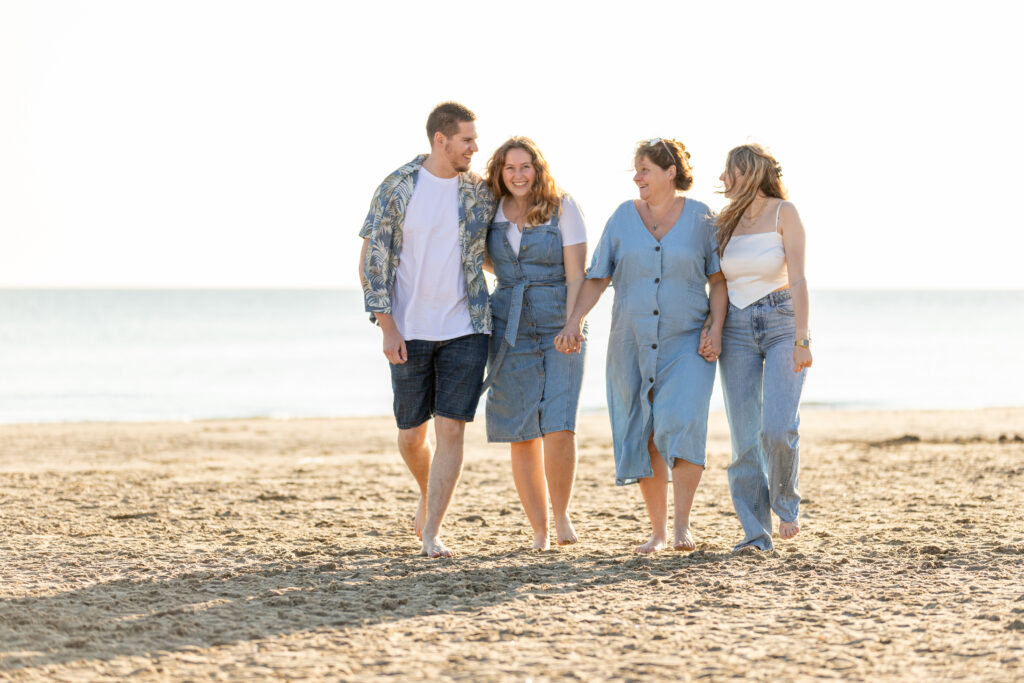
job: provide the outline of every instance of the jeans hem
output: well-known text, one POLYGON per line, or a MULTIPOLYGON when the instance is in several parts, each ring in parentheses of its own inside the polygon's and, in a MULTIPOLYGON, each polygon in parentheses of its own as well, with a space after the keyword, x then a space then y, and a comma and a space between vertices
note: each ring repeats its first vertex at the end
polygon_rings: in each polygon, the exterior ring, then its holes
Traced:
POLYGON ((473 422, 475 415, 471 416, 460 415, 439 410, 435 412, 434 416, 446 417, 446 418, 464 422, 473 422))
POLYGON ((640 479, 650 478, 654 476, 653 469, 651 471, 638 475, 623 477, 616 476, 615 482, 616 486, 627 486, 637 484, 640 479))
POLYGON ((707 470, 706 457, 700 462, 690 458, 682 456, 672 456, 671 459, 666 459, 666 464, 668 464, 670 472, 673 468, 676 460, 681 460, 701 467, 707 470))
POLYGON ((764 552, 769 552, 775 549, 771 542, 767 543, 767 548, 763 547, 756 542, 751 541, 749 542, 745 542, 738 544, 734 547, 733 552, 737 552, 745 548, 750 547, 754 547, 764 552))
POLYGON ((507 436, 503 435, 495 436, 488 434, 487 439, 488 443, 513 443, 531 440, 536 438, 540 438, 544 435, 539 432, 528 435, 507 436))
POLYGON ((400 430, 407 430, 416 428, 424 424, 434 417, 432 415, 428 415, 427 417, 418 422, 404 424, 396 420, 397 428, 400 430))

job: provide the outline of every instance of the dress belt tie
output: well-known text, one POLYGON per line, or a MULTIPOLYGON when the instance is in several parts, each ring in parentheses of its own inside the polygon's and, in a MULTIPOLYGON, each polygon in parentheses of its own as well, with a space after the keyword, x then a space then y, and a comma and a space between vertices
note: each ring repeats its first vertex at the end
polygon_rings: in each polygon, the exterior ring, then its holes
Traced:
POLYGON ((498 281, 496 289, 513 289, 505 332, 501 345, 481 390, 481 395, 486 392, 493 383, 502 364, 508 348, 514 347, 516 342, 525 294, 526 288, 565 285, 565 276, 538 280, 498 281))

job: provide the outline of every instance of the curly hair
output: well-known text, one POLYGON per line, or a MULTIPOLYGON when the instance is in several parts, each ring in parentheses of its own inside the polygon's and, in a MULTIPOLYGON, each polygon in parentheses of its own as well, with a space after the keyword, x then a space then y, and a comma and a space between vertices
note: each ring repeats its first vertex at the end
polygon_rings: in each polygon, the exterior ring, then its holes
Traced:
POLYGON ((531 156, 536 175, 528 197, 529 207, 525 219, 527 225, 534 226, 546 224, 554 215, 561 215, 561 192, 548 169, 548 165, 535 142, 524 136, 514 136, 506 141, 495 151, 487 162, 486 179, 496 199, 500 199, 510 193, 503 180, 502 173, 508 152, 513 149, 521 149, 531 156))
POLYGON ((676 170, 676 175, 674 180, 676 189, 686 191, 692 187, 694 179, 689 153, 681 142, 671 139, 656 138, 638 143, 634 153, 634 162, 641 157, 645 157, 664 170, 674 166, 676 170))

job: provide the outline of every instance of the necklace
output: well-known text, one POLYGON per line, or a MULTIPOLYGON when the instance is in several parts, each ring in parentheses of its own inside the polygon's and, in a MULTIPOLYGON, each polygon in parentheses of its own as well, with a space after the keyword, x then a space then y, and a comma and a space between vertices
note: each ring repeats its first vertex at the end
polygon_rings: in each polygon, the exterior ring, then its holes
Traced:
POLYGON ((767 202, 758 198, 747 207, 741 219, 749 225, 752 224, 759 219, 764 212, 767 205, 767 202), (756 212, 754 210, 754 202, 758 202, 758 206, 756 212))
POLYGON ((665 220, 673 211, 675 204, 675 198, 672 199, 667 208, 662 214, 660 220, 655 219, 654 213, 650 206, 649 202, 645 202, 647 206, 647 209, 651 216, 653 223, 649 230, 653 234, 657 232, 659 223, 665 220))

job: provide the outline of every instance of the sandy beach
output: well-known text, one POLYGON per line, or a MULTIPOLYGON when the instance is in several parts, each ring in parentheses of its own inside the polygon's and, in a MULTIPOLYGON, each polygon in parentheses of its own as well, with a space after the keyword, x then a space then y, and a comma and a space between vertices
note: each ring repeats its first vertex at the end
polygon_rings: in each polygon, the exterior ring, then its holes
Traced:
POLYGON ((266 678, 353 680, 442 678, 465 680, 722 680, 744 676, 756 680, 1021 680, 1024 667, 1024 408, 946 412, 803 412, 802 533, 770 553, 730 552, 741 536, 727 489, 728 435, 723 414, 713 414, 707 469, 693 510, 697 552, 634 556, 632 549, 648 532, 639 489, 614 487, 609 427, 603 414, 582 418, 574 519, 581 543, 544 552, 529 551, 531 536, 512 484, 506 446, 485 444, 482 420, 469 428, 465 471, 445 526, 445 539, 460 555, 452 560, 423 560, 410 526, 417 495, 396 450, 391 419, 245 420, 147 424, 0 426, 0 678, 78 680, 130 677, 157 680, 266 678))

